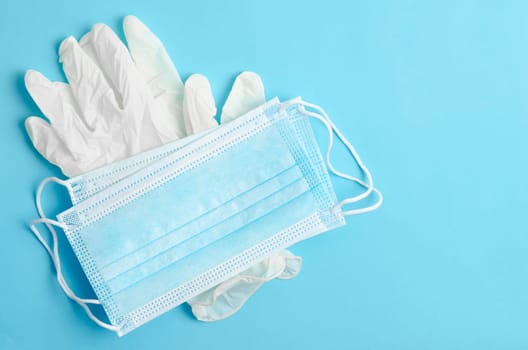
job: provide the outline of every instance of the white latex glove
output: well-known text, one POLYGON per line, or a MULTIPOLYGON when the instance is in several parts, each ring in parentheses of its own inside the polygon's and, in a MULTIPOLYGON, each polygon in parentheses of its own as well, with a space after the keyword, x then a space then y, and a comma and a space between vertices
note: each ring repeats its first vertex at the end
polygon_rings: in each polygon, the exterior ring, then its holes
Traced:
POLYGON ((205 321, 216 321, 230 316, 239 310, 252 294, 266 282, 275 278, 284 279, 290 279, 296 276, 300 271, 302 263, 301 257, 294 256, 291 252, 284 250, 267 258, 238 275, 207 291, 187 301, 192 307, 193 314, 200 320, 205 321))
MULTIPOLYGON (((127 49, 111 29, 99 23, 82 39, 80 44, 72 37, 65 39, 60 46, 59 55, 69 85, 61 82, 51 82, 41 74, 35 71, 27 71, 25 78, 26 86, 33 99, 50 122, 49 124, 41 118, 31 117, 26 120, 26 129, 36 149, 50 162, 59 166, 65 175, 72 176, 81 174, 102 166, 185 136, 185 131, 177 122, 181 118, 181 107, 178 115, 172 113, 155 99, 154 95, 132 60, 127 49)), ((183 84, 178 79, 180 96, 182 96, 183 84)), ((175 83, 171 92, 179 90, 175 83)), ((174 69, 174 79, 178 75, 174 69)))
MULTIPOLYGON (((134 16, 127 16, 124 21, 124 30, 128 46, 128 50, 111 29, 102 24, 97 24, 77 43, 73 37, 65 38, 58 51, 69 85, 61 82, 52 82, 36 71, 28 71, 25 78, 27 90, 51 124, 38 117, 29 117, 26 121, 26 129, 35 147, 47 160, 59 166, 66 176, 78 175, 160 145, 217 125, 215 104, 208 80, 202 75, 191 75, 184 84, 161 42, 147 27, 134 16)), ((254 292, 267 280, 287 275, 293 277, 300 271, 301 259, 285 251, 265 260, 241 274, 226 281, 189 301, 197 319, 212 321, 227 317, 237 311, 254 292)), ((228 122, 265 102, 264 89, 259 76, 254 73, 244 72, 237 77, 222 111, 221 122, 228 122)))

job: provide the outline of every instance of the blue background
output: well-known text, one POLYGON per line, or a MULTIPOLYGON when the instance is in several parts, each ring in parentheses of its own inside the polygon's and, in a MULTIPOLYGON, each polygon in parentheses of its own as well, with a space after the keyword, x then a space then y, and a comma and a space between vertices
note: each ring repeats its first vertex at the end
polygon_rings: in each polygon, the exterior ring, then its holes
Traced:
MULTIPOLYGON (((526 225, 528 185, 528 1, 297 1, 48 1, 2 0, 0 15, 0 107, 2 236, 0 246, 0 349, 271 349, 528 349, 528 229, 526 225), (61 173, 42 159, 31 146, 22 125, 26 115, 41 115, 23 87, 23 71, 33 67, 53 79, 64 79, 57 61, 58 42, 70 33, 78 38, 96 22, 105 22, 122 34, 121 21, 124 15, 137 14, 164 42, 183 78, 199 71, 209 77, 220 107, 236 74, 245 69, 261 73, 269 97, 289 98, 299 95, 324 107, 356 146, 387 199, 379 211, 350 219, 346 227, 298 244, 292 250, 304 258, 303 272, 294 280, 268 282, 235 317, 211 325, 194 320, 187 305, 178 308, 121 338, 92 324, 79 307, 66 299, 55 281, 50 259, 26 226, 36 215, 33 194, 41 178, 61 173)), ((62 253, 75 289, 85 296, 91 293, 67 244, 63 240, 62 253)), ((66 206, 67 198, 58 191, 47 196, 49 211, 66 206)), ((350 161, 340 150, 334 158, 343 169, 350 161)), ((336 183, 339 197, 350 194, 348 185, 336 183)))

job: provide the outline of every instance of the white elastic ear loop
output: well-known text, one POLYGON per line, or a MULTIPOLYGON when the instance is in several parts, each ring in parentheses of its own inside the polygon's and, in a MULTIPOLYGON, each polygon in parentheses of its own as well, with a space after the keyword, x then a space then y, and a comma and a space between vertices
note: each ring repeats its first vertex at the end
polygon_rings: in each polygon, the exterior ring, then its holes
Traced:
POLYGON ((64 291, 70 298, 78 303, 84 303, 99 304, 98 300, 90 299, 85 299, 77 297, 69 287, 65 281, 61 272, 61 267, 58 250, 58 245, 57 235, 53 225, 58 226, 64 229, 67 227, 60 222, 48 219, 41 206, 41 195, 45 187, 48 183, 53 182, 69 188, 69 184, 65 181, 55 177, 48 177, 41 182, 36 193, 36 205, 38 213, 42 220, 33 220, 31 228, 33 232, 44 246, 50 255, 50 256, 54 262, 57 273, 57 279, 64 291), (37 223, 45 223, 48 229, 52 235, 54 246, 57 250, 51 250, 34 225, 37 223))
POLYGON ((375 204, 367 207, 343 211, 342 215, 347 216, 360 214, 372 211, 376 209, 382 204, 383 198, 382 194, 374 187, 371 173, 362 161, 359 155, 353 146, 334 124, 324 110, 318 106, 302 100, 292 101, 292 104, 299 104, 303 113, 319 120, 325 125, 328 131, 329 141, 325 156, 327 165, 330 171, 337 176, 358 183, 367 190, 362 193, 353 197, 344 199, 334 207, 339 209, 348 204, 357 202, 368 197, 372 192, 376 193, 378 200, 375 204), (333 136, 334 132, 351 154, 361 171, 365 174, 366 182, 358 178, 336 170, 330 160, 331 151, 333 147, 333 136), (320 114, 314 113, 306 110, 304 106, 317 110, 320 114))
POLYGON ((66 295, 81 306, 85 311, 88 317, 98 325, 106 329, 113 331, 118 332, 120 328, 116 326, 106 323, 100 320, 95 316, 87 305, 88 304, 92 304, 101 305, 100 301, 96 299, 86 299, 78 297, 71 289, 65 280, 62 271, 58 246, 58 241, 57 234, 53 226, 59 227, 63 229, 67 228, 66 224, 46 218, 40 202, 41 194, 46 184, 50 182, 55 182, 64 186, 69 187, 68 183, 60 179, 53 177, 43 179, 37 190, 36 199, 36 204, 38 212, 41 217, 40 219, 33 220, 30 225, 30 229, 49 254, 55 267, 57 280, 66 295), (52 249, 35 226, 40 223, 44 223, 52 235, 53 249, 52 249))
POLYGON ((44 179, 43 179, 39 185, 36 192, 36 205, 39 216, 42 218, 46 217, 43 210, 41 206, 40 200, 42 192, 46 185, 51 182, 54 182, 63 186, 70 190, 71 187, 68 182, 63 180, 56 177, 48 177, 44 179))

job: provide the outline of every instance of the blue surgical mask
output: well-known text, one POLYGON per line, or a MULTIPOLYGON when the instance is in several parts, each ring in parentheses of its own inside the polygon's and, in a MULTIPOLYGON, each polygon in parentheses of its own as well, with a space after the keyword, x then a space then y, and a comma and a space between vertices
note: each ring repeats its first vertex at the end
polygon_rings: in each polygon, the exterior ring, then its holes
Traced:
MULTIPOLYGON (((30 227, 49 252, 57 268, 57 278, 67 295, 83 306, 93 321, 122 335, 246 269, 268 256, 299 241, 345 224, 344 216, 373 210, 381 204, 381 194, 373 187, 372 178, 353 148, 321 109, 299 99, 281 104, 275 99, 232 122, 198 135, 185 142, 166 146, 123 163, 109 166, 63 183, 70 189, 73 206, 57 216, 57 221, 44 218, 35 221, 30 227), (78 298, 67 285, 61 273, 55 234, 51 224, 63 229, 97 297, 97 301, 78 298), (365 175, 366 181, 337 171, 332 166, 329 156, 334 133, 346 146, 365 175), (365 190, 359 195, 338 202, 326 167, 337 176, 359 183, 365 190), (328 129, 330 142, 325 159, 321 155, 307 117, 319 119, 328 129), (344 211, 342 206, 367 198, 373 192, 378 193, 378 202, 369 207, 344 211), (41 222, 47 224, 55 238, 52 250, 43 239, 34 225, 41 222), (102 304, 111 324, 103 323, 91 313, 88 304, 102 304), (307 111, 305 106, 318 112, 307 111)), ((43 215, 40 205, 41 186, 37 195, 39 212, 43 215)))

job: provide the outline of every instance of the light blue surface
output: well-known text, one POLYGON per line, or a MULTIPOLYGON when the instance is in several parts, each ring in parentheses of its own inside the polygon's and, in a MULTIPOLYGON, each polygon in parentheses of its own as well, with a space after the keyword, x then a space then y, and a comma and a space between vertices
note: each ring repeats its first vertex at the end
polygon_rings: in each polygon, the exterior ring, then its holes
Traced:
MULTIPOLYGON (((0 57, 2 170, 2 243, 0 247, 0 349, 344 349, 528 349, 528 228, 526 222, 528 203, 528 2, 524 1, 380 1, 363 2, 327 1, 316 2, 252 1, 47 1, 3 0, 0 13, 0 37, 3 47, 0 57), (79 307, 66 299, 55 281, 49 258, 27 228, 27 223, 36 216, 33 200, 34 190, 42 177, 60 174, 33 150, 23 128, 23 120, 30 114, 41 115, 23 88, 23 72, 33 67, 53 79, 62 79, 56 53, 60 40, 71 33, 78 37, 99 20, 120 29, 123 15, 135 14, 163 39, 183 77, 199 71, 210 78, 218 102, 223 102, 236 73, 248 69, 261 73, 269 97, 289 98, 299 95, 324 107, 358 149, 387 200, 378 212, 350 219, 346 227, 299 244, 292 250, 304 258, 303 272, 294 280, 269 282, 234 317, 211 325, 193 320, 188 307, 179 308, 121 338, 92 324, 79 307)), ((61 241, 67 272, 79 294, 91 294, 68 245, 61 241)), ((65 198, 48 191, 48 211, 61 209, 65 198)), ((336 164, 344 165, 349 161, 344 152, 336 152, 336 164)), ((347 185, 337 183, 339 197, 349 194, 347 185)))

